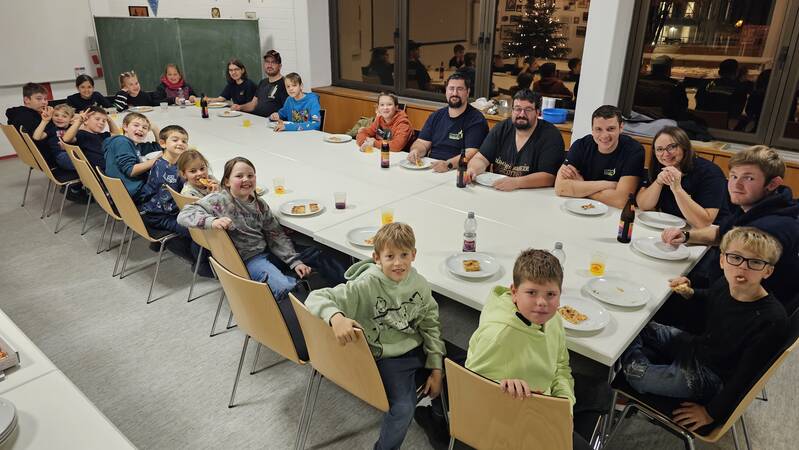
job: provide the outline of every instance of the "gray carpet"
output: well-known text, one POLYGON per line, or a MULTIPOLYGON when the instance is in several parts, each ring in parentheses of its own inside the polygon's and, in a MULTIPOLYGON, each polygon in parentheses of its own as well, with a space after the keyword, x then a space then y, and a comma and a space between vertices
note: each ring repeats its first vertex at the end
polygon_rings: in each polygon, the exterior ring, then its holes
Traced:
MULTIPOLYGON (((267 350, 261 352, 260 366, 275 365, 252 376, 245 372, 237 390, 238 406, 229 410, 227 406, 244 336, 236 328, 211 339, 208 335, 219 294, 214 292, 187 305, 186 296, 191 274, 188 264, 173 256, 162 264, 153 305, 144 305, 153 268, 144 269, 121 280, 110 277, 116 252, 94 254, 104 215, 93 205, 89 221, 92 227, 83 237, 79 234, 83 208, 68 202, 60 234, 54 235, 55 214, 43 222, 39 217, 45 183, 41 175, 34 173, 26 207, 19 208, 27 169, 13 159, 0 161, 0 287, 0 306, 12 319, 136 446, 149 449, 202 448, 289 448, 293 445, 309 369, 283 361, 267 350)), ((381 416, 378 412, 329 383, 323 382, 308 441, 309 448, 370 448, 376 438, 381 416)), ((799 438, 797 409, 791 404, 799 397, 794 381, 797 362, 793 356, 768 385, 769 401, 753 403, 746 415, 754 449, 790 449, 799 438)), ((613 448, 682 448, 679 440, 639 418, 632 419, 613 444, 613 448)), ((478 313, 457 303, 445 300, 440 304, 444 336, 463 347, 477 324, 478 313)), ((129 267, 135 267, 155 257, 144 242, 135 239, 129 267)), ((422 431, 413 423, 403 448, 430 448, 422 431)), ((217 288, 218 283, 204 279, 194 292, 207 292, 217 288)), ((726 435, 717 448, 733 448, 731 438, 726 435)), ((245 367, 250 369, 255 347, 252 343, 245 367)), ((228 309, 223 309, 223 323, 228 309)))

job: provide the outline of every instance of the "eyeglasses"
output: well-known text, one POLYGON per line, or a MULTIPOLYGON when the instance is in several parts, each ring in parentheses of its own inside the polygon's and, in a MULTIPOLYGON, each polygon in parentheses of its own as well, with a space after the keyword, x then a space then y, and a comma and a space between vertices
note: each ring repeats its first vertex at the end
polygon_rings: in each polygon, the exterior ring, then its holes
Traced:
POLYGON ((524 108, 520 107, 513 107, 512 110, 513 112, 518 114, 523 113, 526 115, 529 115, 535 112, 535 108, 529 107, 524 108))
POLYGON ((676 143, 672 143, 670 144, 669 144, 664 147, 656 147, 655 149, 655 153, 657 154, 661 154, 664 152, 671 154, 680 146, 676 143))
POLYGON ((724 253, 726 262, 734 266, 739 266, 745 262, 748 269, 756 271, 762 271, 770 263, 764 260, 753 258, 746 258, 740 255, 732 253, 724 253))

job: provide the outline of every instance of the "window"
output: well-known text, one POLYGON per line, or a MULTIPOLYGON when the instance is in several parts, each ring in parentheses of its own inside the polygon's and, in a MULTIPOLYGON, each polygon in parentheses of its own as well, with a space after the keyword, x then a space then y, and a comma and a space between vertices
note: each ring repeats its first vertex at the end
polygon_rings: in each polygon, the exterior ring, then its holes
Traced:
MULTIPOLYGON (((684 2, 657 0, 639 0, 637 14, 630 41, 631 49, 624 86, 631 86, 621 101, 626 113, 632 111, 654 118, 668 118, 678 121, 690 121, 707 126, 711 135, 717 139, 754 143, 771 143, 779 136, 770 128, 778 116, 786 116, 782 129, 788 121, 787 114, 777 114, 772 107, 778 104, 785 110, 791 106, 781 101, 779 91, 789 73, 786 69, 791 32, 796 23, 796 1, 766 0, 712 0, 684 2)), ((793 92, 784 92, 785 96, 793 96, 793 92)))
POLYGON ((393 0, 340 0, 336 2, 336 8, 330 8, 336 21, 333 50, 337 63, 333 67, 338 69, 337 79, 346 82, 371 85, 379 89, 394 89, 394 75, 395 47, 394 40, 395 18, 393 0))

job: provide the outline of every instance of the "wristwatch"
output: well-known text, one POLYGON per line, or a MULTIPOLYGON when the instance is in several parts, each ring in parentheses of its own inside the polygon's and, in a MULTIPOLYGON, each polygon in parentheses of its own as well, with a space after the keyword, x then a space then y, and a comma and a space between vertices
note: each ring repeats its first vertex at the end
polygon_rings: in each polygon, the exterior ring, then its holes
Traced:
POLYGON ((688 231, 683 230, 682 233, 682 234, 684 238, 684 243, 686 243, 689 241, 690 237, 690 232, 688 231))
POLYGON ((450 170, 454 168, 454 166, 451 161, 448 161, 447 164, 447 168, 450 170))

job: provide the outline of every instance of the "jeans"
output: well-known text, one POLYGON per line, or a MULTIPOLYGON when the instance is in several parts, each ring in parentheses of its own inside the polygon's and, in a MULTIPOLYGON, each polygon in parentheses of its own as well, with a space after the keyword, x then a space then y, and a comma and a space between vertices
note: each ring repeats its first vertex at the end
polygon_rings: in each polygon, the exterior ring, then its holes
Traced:
POLYGON ((293 277, 285 275, 271 262, 269 261, 266 253, 261 253, 246 260, 245 264, 252 281, 267 283, 275 298, 279 302, 287 298, 289 292, 297 284, 297 280, 293 277))
POLYGON ((75 168, 73 164, 66 151, 59 151, 55 156, 55 161, 57 166, 61 169, 71 171, 75 171, 75 168))
POLYGON ((650 321, 621 357, 623 371, 629 384, 638 392, 676 398, 689 399, 701 402, 706 402, 713 398, 723 387, 723 381, 710 369, 702 365, 692 357, 685 355, 691 334, 679 329, 650 321))
POLYGON ((163 214, 143 213, 141 216, 144 223, 149 227, 155 228, 160 230, 164 230, 176 233, 184 237, 191 238, 187 228, 177 223, 177 214, 163 214))
POLYGON ((429 375, 429 370, 425 368, 426 357, 421 345, 404 354, 396 357, 378 359, 376 363, 388 398, 389 410, 385 415, 382 422, 378 441, 374 445, 374 450, 391 450, 400 448, 414 415, 417 399, 416 388, 423 383, 429 375))

